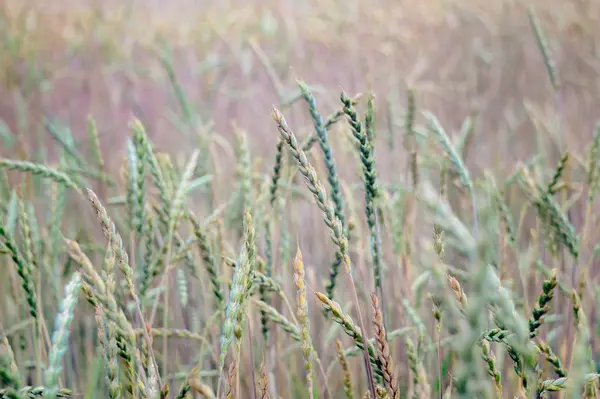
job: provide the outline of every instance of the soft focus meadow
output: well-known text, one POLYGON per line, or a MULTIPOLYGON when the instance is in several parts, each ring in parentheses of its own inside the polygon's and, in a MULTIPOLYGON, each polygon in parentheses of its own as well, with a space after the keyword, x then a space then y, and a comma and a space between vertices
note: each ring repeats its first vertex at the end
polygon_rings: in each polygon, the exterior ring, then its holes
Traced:
POLYGON ((2 0, 0 20, 0 398, 374 398, 596 398, 599 384, 600 234, 600 28, 600 1, 574 0, 274 1, 2 0))

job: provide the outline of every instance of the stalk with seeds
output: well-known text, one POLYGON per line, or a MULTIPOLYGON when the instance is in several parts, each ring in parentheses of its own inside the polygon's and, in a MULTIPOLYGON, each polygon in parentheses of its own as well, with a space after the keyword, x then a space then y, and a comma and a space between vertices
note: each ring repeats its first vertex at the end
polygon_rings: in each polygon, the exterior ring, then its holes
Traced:
POLYGON ((536 345, 543 356, 544 356, 547 361, 553 368, 555 373, 559 378, 566 377, 566 372, 563 367, 560 359, 554 352, 548 344, 544 342, 541 342, 536 345))
POLYGON ((252 289, 253 281, 252 275, 255 270, 256 256, 256 235, 252 217, 249 209, 246 209, 244 216, 244 243, 247 256, 246 260, 247 264, 246 269, 245 282, 246 286, 242 293, 240 308, 240 310, 237 314, 237 324, 234 332, 237 343, 237 352, 239 353, 241 348, 243 329, 246 324, 246 318, 248 299, 252 289))
POLYGON ((341 341, 337 338, 336 343, 337 358, 342 368, 344 379, 344 391, 347 399, 354 399, 352 384, 352 377, 350 373, 347 359, 342 346, 341 341))
MULTIPOLYGON (((571 399, 580 398, 583 390, 587 391, 591 388, 595 393, 599 374, 593 379, 589 378, 592 366, 590 361, 589 340, 590 335, 586 316, 582 309, 581 299, 574 288, 572 294, 573 308, 576 331, 576 338, 573 350, 569 374, 569 383, 566 390, 566 398, 571 399)), ((585 398, 589 397, 586 391, 585 398)), ((566 376, 562 380, 566 381, 566 376)))
MULTIPOLYGON (((326 192, 322 184, 318 178, 315 169, 308 161, 305 154, 299 146, 296 137, 287 125, 283 116, 276 108, 273 108, 273 117, 276 123, 281 136, 284 138, 297 162, 302 174, 305 178, 307 186, 315 198, 317 204, 323 213, 325 223, 332 232, 331 239, 337 247, 347 273, 355 304, 355 308, 362 331, 366 331, 363 322, 355 284, 352 274, 351 262, 349 256, 348 241, 344 233, 340 220, 335 215, 335 210, 332 202, 328 200, 326 192)), ((369 354, 367 350, 367 338, 365 334, 361 334, 364 351, 364 360, 369 388, 373 397, 375 394, 375 389, 371 365, 369 359, 369 354)))
POLYGON ((106 365, 106 373, 108 388, 108 394, 110 399, 120 399, 121 395, 121 387, 119 382, 118 351, 117 336, 116 325, 114 321, 108 320, 104 323, 101 308, 96 308, 97 316, 97 320, 99 328, 99 335, 105 343, 104 348, 104 354, 106 365), (103 327, 106 323, 106 328, 103 327))
POLYGON ((3 225, 0 225, 0 241, 8 251, 8 252, 17 268, 17 272, 20 276, 23 289, 26 295, 26 299, 29 306, 29 312, 32 317, 37 320, 37 298, 35 290, 33 286, 33 282, 31 274, 31 266, 27 264, 16 245, 11 236, 3 225))
POLYGON ((501 374, 497 367, 496 357, 492 351, 489 343, 486 339, 481 341, 482 357, 486 363, 488 368, 488 373, 493 379, 497 399, 502 399, 502 395, 503 389, 501 381, 501 374))
POLYGON ((38 164, 26 161, 10 160, 11 159, 0 158, 0 168, 5 168, 11 170, 15 170, 23 172, 28 172, 34 175, 40 176, 70 188, 78 189, 77 187, 70 177, 66 174, 42 164, 38 164))
MULTIPOLYGON (((344 108, 342 107, 335 111, 327 117, 323 123, 325 129, 328 130, 344 116, 344 108)), ((319 141, 319 135, 315 132, 308 137, 303 143, 301 147, 303 151, 308 152, 312 149, 313 145, 319 141)), ((351 100, 353 105, 357 105, 358 101, 362 96, 362 94, 358 94, 351 100)))
POLYGON ((137 231, 139 226, 141 229, 140 222, 136 219, 140 216, 139 207, 139 200, 140 194, 139 190, 138 165, 138 155, 131 139, 128 139, 126 143, 127 153, 127 165, 125 166, 124 181, 126 185, 127 197, 129 228, 133 231, 137 231))
POLYGON ((529 321, 529 329, 530 339, 534 339, 537 334, 537 331, 543 322, 544 317, 549 311, 549 305, 554 295, 554 290, 557 285, 557 271, 554 269, 550 278, 543 283, 543 290, 539 297, 537 306, 534 308, 532 317, 529 321))
POLYGON ((452 144, 448 136, 436 116, 429 112, 425 112, 424 114, 427 120, 430 130, 438 141, 452 164, 456 173, 457 173, 462 184, 468 191, 471 197, 471 202, 473 214, 473 226, 474 236, 478 236, 478 221, 477 208, 472 180, 471 179, 470 174, 461 157, 452 144))
POLYGON ((420 381, 418 362, 415 346, 413 341, 409 337, 405 341, 406 348, 408 361, 412 377, 412 385, 413 399, 417 399, 419 396, 419 379, 420 381))
MULTIPOLYGON (((139 298, 137 294, 133 278, 133 271, 129 263, 129 257, 124 247, 122 239, 116 228, 115 224, 108 215, 106 210, 102 205, 93 190, 87 189, 88 198, 102 227, 103 232, 105 236, 109 241, 112 253, 119 268, 125 277, 125 281, 128 288, 129 292, 135 303, 135 309, 140 321, 142 325, 146 325, 146 321, 142 312, 139 298)), ((160 379, 157 365, 153 354, 151 354, 154 371, 160 383, 160 379)), ((146 333, 145 336, 146 342, 151 348, 151 341, 150 336, 146 333)))
POLYGON ((65 289, 65 294, 60 306, 60 311, 57 317, 55 330, 52 339, 52 346, 50 349, 48 367, 45 372, 44 379, 45 385, 47 389, 44 393, 45 398, 53 399, 57 397, 59 390, 58 382, 60 374, 62 370, 62 359, 68 347, 70 328, 73 318, 79 292, 82 283, 80 274, 76 272, 65 289))
POLYGON ((82 289, 85 294, 88 301, 95 307, 101 305, 107 318, 115 322, 117 329, 117 343, 119 351, 119 356, 125 361, 125 373, 128 379, 129 383, 127 387, 128 392, 133 395, 133 388, 132 384, 136 381, 144 386, 146 378, 145 373, 141 374, 142 378, 138 378, 135 363, 137 360, 135 351, 135 337, 131 326, 124 313, 117 303, 115 297, 112 292, 108 291, 106 286, 103 280, 95 270, 89 259, 81 250, 77 242, 71 240, 65 239, 67 245, 69 256, 80 265, 83 279, 82 284, 82 289))
MULTIPOLYGON (((171 205, 169 210, 166 235, 162 246, 149 266, 150 271, 155 270, 161 259, 165 260, 160 283, 160 287, 165 286, 165 281, 171 268, 170 264, 172 248, 172 241, 176 234, 176 230, 182 217, 184 216, 184 204, 188 186, 197 165, 199 155, 199 151, 195 150, 190 157, 188 161, 176 191, 172 199, 171 205)), ((159 294, 153 304, 149 321, 152 325, 158 306, 158 302, 161 296, 159 294)), ((165 295, 166 299, 169 296, 165 295)))
POLYGON ((569 158, 569 152, 564 152, 560 159, 554 174, 547 188, 547 192, 551 195, 555 194, 559 185, 560 180, 567 166, 569 158))
MULTIPOLYGON (((217 385, 217 396, 219 397, 220 393, 221 381, 227 353, 233 341, 236 329, 240 327, 236 324, 239 320, 239 314, 242 309, 244 299, 246 296, 246 290, 248 290, 248 282, 250 274, 250 268, 248 258, 247 247, 244 245, 241 250, 235 267, 232 284, 229 294, 229 299, 225 311, 225 316, 220 341, 219 372, 219 381, 217 385)), ((246 237, 249 233, 246 230, 246 237)))
POLYGON ((197 240, 201 256, 209 276, 211 282, 213 294, 215 297, 217 308, 222 309, 224 304, 224 294, 218 276, 218 265, 212 251, 208 237, 198 220, 193 213, 189 213, 189 219, 193 226, 195 236, 197 240))
POLYGON ((375 294, 371 294, 371 298, 374 315, 373 320, 373 324, 375 332, 375 340, 377 344, 377 349, 378 357, 383 373, 383 377, 385 384, 389 390, 392 399, 399 399, 400 397, 399 389, 394 370, 390 347, 386 337, 386 330, 383 321, 378 298, 375 294))
POLYGON ((260 372, 260 378, 258 386, 258 398, 261 399, 268 399, 269 395, 269 384, 268 377, 265 366, 263 361, 263 363, 261 363, 260 372))
POLYGON ((588 158, 588 173, 587 177, 588 191, 588 203, 591 204, 594 200, 600 186, 600 164, 599 160, 600 156, 600 122, 598 122, 595 127, 592 143, 590 147, 588 158))
MULTIPOLYGON (((273 167, 269 189, 269 204, 272 212, 277 212, 277 197, 279 182, 281 176, 284 142, 283 138, 279 138, 276 147, 275 161, 273 167)), ((274 261, 273 257, 272 226, 271 227, 272 218, 268 215, 265 219, 264 227, 265 231, 265 251, 266 259, 264 271, 268 277, 272 276, 273 263, 274 261)), ((265 342, 268 342, 268 338, 269 328, 267 315, 263 312, 261 312, 261 318, 262 334, 265 342)), ((263 290, 261 293, 261 300, 266 303, 270 303, 270 296, 263 290)))
POLYGON ((563 244, 574 258, 578 260, 579 254, 579 238, 576 233, 575 229, 559 205, 548 192, 532 179, 527 170, 523 169, 522 176, 527 186, 528 192, 542 222, 547 225, 549 231, 554 235, 553 240, 556 245, 563 244))
POLYGON ((381 298, 383 298, 382 273, 382 255, 377 216, 376 201, 378 197, 377 180, 377 173, 375 167, 373 138, 369 136, 369 132, 373 130, 374 107, 373 102, 373 96, 369 100, 369 111, 367 115, 367 119, 368 123, 365 129, 359 120, 355 109, 352 104, 350 99, 346 93, 342 91, 341 100, 344 106, 344 111, 352 130, 353 135, 359 146, 365 191, 365 211, 370 234, 370 246, 373 265, 373 272, 375 283, 375 288, 381 298))
POLYGON ((330 300, 327 296, 319 292, 315 292, 316 296, 325 310, 330 313, 334 322, 340 325, 346 334, 354 340, 355 345, 363 351, 368 353, 370 363, 375 367, 375 371, 379 377, 384 375, 381 363, 376 354, 373 343, 368 342, 368 346, 365 347, 363 336, 360 329, 355 325, 353 320, 346 314, 342 310, 340 306, 337 302, 330 300))
MULTIPOLYGON (((406 327, 393 330, 387 333, 387 337, 388 343, 396 339, 405 335, 413 329, 412 327, 406 327)), ((344 351, 344 355, 347 357, 353 357, 361 354, 361 350, 358 346, 354 346, 344 351)), ((373 347, 376 345, 375 338, 371 338, 369 341, 369 345, 373 347)))
POLYGON ((554 90, 559 90, 560 85, 556 65, 551 57, 549 47, 546 38, 536 14, 532 7, 528 7, 527 12, 529 22, 534 32, 538 47, 543 57, 547 72, 554 90))
POLYGON ((232 399, 236 398, 236 392, 235 387, 236 383, 237 369, 236 361, 232 360, 229 367, 227 380, 228 390, 226 393, 225 398, 228 399, 232 399))
MULTIPOLYGON (((542 395, 548 392, 556 391, 560 391, 570 387, 571 385, 568 377, 562 377, 556 379, 546 380, 541 382, 538 388, 538 395, 542 395)), ((581 379, 586 383, 592 383, 597 380, 600 376, 600 374, 591 373, 583 375, 581 379)))
POLYGON ((301 342, 302 339, 298 327, 279 312, 276 309, 264 302, 259 300, 254 300, 253 303, 258 306, 262 313, 266 315, 269 320, 278 325, 285 331, 290 334, 290 337, 296 341, 301 342))
POLYGON ((307 375, 307 382, 310 399, 314 398, 313 387, 312 364, 312 352, 313 354, 312 344, 310 336, 310 323, 308 315, 308 308, 306 296, 306 289, 304 281, 304 266, 302 258, 302 254, 298 247, 294 263, 294 280, 297 292, 297 315, 300 326, 302 351, 305 362, 305 368, 307 375))
MULTIPOLYGON (((48 391, 47 387, 41 386, 27 386, 23 387, 18 390, 11 391, 10 389, 0 389, 0 399, 11 399, 15 398, 22 399, 33 399, 43 397, 48 391)), ((60 388, 56 393, 55 398, 68 398, 72 397, 72 390, 65 388, 60 388)))
MULTIPOLYGON (((318 138, 320 147, 323 153, 324 160, 327 171, 327 179, 329 183, 331 191, 331 198, 333 202, 335 215, 339 219, 342 229, 346 230, 346 223, 344 213, 344 203, 341 191, 341 187, 332 153, 332 148, 329 142, 327 129, 324 124, 323 119, 317 108, 316 100, 304 82, 300 81, 298 83, 304 98, 308 104, 310 113, 313 121, 315 133, 318 138)), ((333 299, 336 280, 342 260, 337 252, 336 258, 332 264, 328 284, 326 290, 328 296, 333 299)))
MULTIPOLYGON (((144 158, 148 160, 149 171, 154 183, 158 190, 162 209, 166 211, 169 207, 171 195, 166 185, 166 181, 159 163, 153 150, 145 129, 141 122, 137 119, 134 119, 130 125, 131 131, 132 129, 134 141, 136 145, 136 151, 139 157, 143 152, 144 158)), ((161 226, 167 229, 167 221, 161 218, 161 226)))

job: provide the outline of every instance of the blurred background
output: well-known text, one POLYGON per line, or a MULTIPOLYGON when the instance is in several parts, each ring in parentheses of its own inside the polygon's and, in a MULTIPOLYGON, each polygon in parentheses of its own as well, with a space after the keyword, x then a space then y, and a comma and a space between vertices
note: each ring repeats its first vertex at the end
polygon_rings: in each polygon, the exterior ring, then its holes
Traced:
MULTIPOLYGON (((133 114, 143 120, 155 142, 166 150, 177 149, 187 136, 181 132, 184 122, 173 82, 183 90, 198 128, 210 129, 227 138, 233 120, 253 137, 275 140, 276 132, 270 128, 270 105, 279 105, 295 94, 297 77, 313 85, 323 113, 337 109, 340 88, 352 93, 372 89, 377 96, 379 132, 392 129, 397 121, 387 121, 391 111, 401 120, 407 86, 416 90, 419 107, 433 111, 449 130, 458 129, 466 116, 477 116, 475 150, 470 155, 469 164, 503 163, 510 166, 510 161, 530 154, 534 139, 532 124, 573 144, 590 135, 599 105, 600 44, 598 40, 600 4, 593 0, 553 1, 482 0, 364 1, 163 1, 87 1, 2 0, 0 20, 3 48, 0 54, 1 82, 0 119, 26 143, 48 137, 40 120, 45 116, 70 127, 75 135, 85 130, 88 114, 97 119, 103 145, 112 147, 107 160, 114 165, 123 156, 124 140, 119 140, 133 114), (525 10, 533 5, 548 38, 560 79, 558 91, 553 90, 525 10)), ((290 109, 292 126, 307 120, 304 104, 290 109)), ((265 140, 251 140, 254 152, 273 151, 274 145, 262 145, 265 140)))

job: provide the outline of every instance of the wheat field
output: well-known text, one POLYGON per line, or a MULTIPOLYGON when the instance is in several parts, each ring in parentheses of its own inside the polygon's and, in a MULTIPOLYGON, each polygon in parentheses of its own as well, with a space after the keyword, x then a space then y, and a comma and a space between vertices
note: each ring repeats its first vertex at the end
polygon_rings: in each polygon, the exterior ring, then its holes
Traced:
POLYGON ((598 348, 600 305, 598 225, 600 174, 600 3, 593 0, 529 1, 429 0, 412 4, 387 0, 307 1, 150 2, 3 0, 1 9, 0 104, 0 398, 274 398, 596 398, 600 379, 598 348))

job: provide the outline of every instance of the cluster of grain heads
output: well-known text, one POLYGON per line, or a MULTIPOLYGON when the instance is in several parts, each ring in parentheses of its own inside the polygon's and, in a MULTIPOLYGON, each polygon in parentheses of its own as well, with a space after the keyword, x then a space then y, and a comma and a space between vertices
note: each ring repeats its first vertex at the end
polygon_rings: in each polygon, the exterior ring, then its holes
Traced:
MULTIPOLYGON (((341 191, 341 186, 332 152, 332 148, 329 142, 328 132, 321 115, 318 111, 315 99, 305 83, 300 81, 298 83, 305 99, 309 106, 309 110, 313 121, 315 133, 322 151, 327 172, 327 179, 329 183, 331 191, 331 196, 334 206, 335 215, 340 222, 342 229, 346 230, 346 223, 344 213, 344 203, 341 191)), ((330 278, 327 287, 327 294, 333 299, 334 290, 339 267, 343 261, 338 251, 335 260, 331 267, 330 278)))
MULTIPOLYGON (((87 192, 89 200, 96 214, 97 218, 101 225, 104 235, 108 240, 111 247, 112 254, 119 269, 123 273, 128 291, 135 303, 135 307, 136 313, 142 325, 146 325, 145 319, 141 307, 140 300, 137 294, 133 276, 133 271, 129 263, 129 257, 124 247, 123 241, 108 213, 92 190, 88 189, 87 192)), ((160 380, 157 363, 152 355, 152 367, 160 386, 160 380)), ((145 336, 146 342, 149 348, 153 345, 149 336, 146 332, 145 336)))
MULTIPOLYGON (((169 204, 167 220, 166 224, 167 228, 162 246, 150 264, 146 266, 152 271, 150 277, 161 274, 161 286, 163 286, 171 267, 168 263, 171 261, 172 245, 173 240, 180 222, 184 215, 185 201, 188 186, 195 170, 198 161, 199 151, 197 150, 192 153, 189 159, 176 190, 173 195, 169 204), (163 267, 162 274, 157 268, 162 259, 165 263, 163 267)), ((157 297, 152 308, 150 320, 152 322, 156 313, 159 297, 157 297)))
MULTIPOLYGON (((87 161, 71 136, 50 126, 63 154, 55 168, 45 161, 16 161, 0 158, 0 251, 11 288, 0 303, 0 399, 47 397, 174 398, 360 397, 381 398, 457 398, 550 397, 559 390, 568 398, 595 398, 598 382, 594 355, 598 333, 598 300, 591 301, 589 292, 598 291, 593 280, 599 245, 595 245, 595 199, 600 183, 600 124, 586 152, 587 163, 573 146, 546 170, 535 160, 504 180, 491 171, 467 170, 465 159, 474 134, 474 118, 466 118, 456 138, 431 113, 423 113, 425 126, 418 125, 414 91, 408 90, 404 123, 406 178, 377 172, 376 163, 385 162, 385 149, 374 151, 381 137, 376 128, 375 95, 370 95, 362 105, 342 91, 336 111, 324 118, 313 89, 300 80, 292 103, 303 98, 312 125, 301 143, 278 110, 272 110, 278 133, 270 170, 260 171, 261 160, 249 152, 252 136, 233 124, 236 164, 235 190, 225 192, 197 190, 207 176, 197 177, 205 153, 195 150, 187 160, 155 150, 141 121, 132 120, 119 185, 111 185, 94 120, 88 119, 92 161, 87 161), (86 187, 90 177, 103 184, 83 191, 100 224, 104 239, 93 239, 101 229, 90 227, 67 211, 81 198, 69 195, 71 188, 86 187), (319 236, 318 227, 303 222, 305 199, 314 199, 332 242, 310 240, 294 253, 294 234, 319 236), (338 150, 332 125, 344 120, 352 146, 338 150), (83 294, 93 311, 73 319, 78 294, 83 294), (209 210, 191 201, 190 192, 210 199, 209 210), (585 210, 580 240, 580 221, 569 212, 583 203, 585 210), (53 334, 47 333, 45 319, 58 313, 53 334), (512 184, 518 181, 530 199, 526 203, 512 184), (297 171, 304 179, 308 194, 296 185, 297 171), (309 152, 323 162, 321 177, 309 152), (466 199, 473 216, 458 212, 466 199), (52 198, 49 205, 35 197, 37 191, 52 198), (18 171, 28 174, 11 188, 18 171), (42 183, 31 188, 29 173, 42 183), (348 181, 340 166, 355 174, 348 181), (340 267, 344 268, 347 281, 338 279, 340 267), (315 293, 317 308, 312 310, 311 292, 315 293), (439 171, 439 185, 429 178, 439 171), (391 281, 384 291, 384 271, 391 281), (367 324, 360 310, 368 308, 367 324), (87 377, 78 369, 90 369, 87 377), (512 216, 521 205, 519 218, 512 216), (335 260, 326 258, 333 249, 335 260)), ((560 86, 539 23, 530 11, 530 19, 555 89, 560 86)), ((182 96, 186 121, 191 124, 191 111, 182 96)), ((217 163, 209 178, 220 179, 217 163)))
MULTIPOLYGON (((80 267, 80 272, 83 280, 82 285, 82 289, 89 303, 97 310, 100 306, 107 319, 114 323, 116 327, 117 343, 119 355, 124 361, 124 372, 126 379, 124 385, 127 392, 131 395, 135 396, 136 391, 143 397, 147 396, 146 374, 142 368, 141 379, 138 375, 137 367, 138 359, 133 329, 125 314, 115 298, 114 292, 109 291, 103 279, 96 271, 90 260, 82 251, 77 242, 71 240, 65 239, 69 255, 80 267)), ((107 324, 110 328, 113 325, 107 324)))
MULTIPOLYGON (((273 118, 277 125, 279 132, 286 142, 304 177, 309 190, 313 195, 318 206, 322 211, 325 223, 331 231, 331 237, 338 250, 338 254, 342 260, 348 276, 351 290, 353 295, 358 319, 363 331, 365 330, 352 271, 347 238, 340 220, 335 215, 335 209, 332 203, 328 198, 325 189, 320 181, 314 168, 309 162, 304 152, 299 146, 296 138, 294 134, 289 128, 281 112, 273 107, 273 118)), ((366 371, 367 379, 371 393, 374 397, 375 391, 371 365, 369 359, 369 354, 367 351, 367 338, 361 334, 364 350, 364 360, 366 371)))

